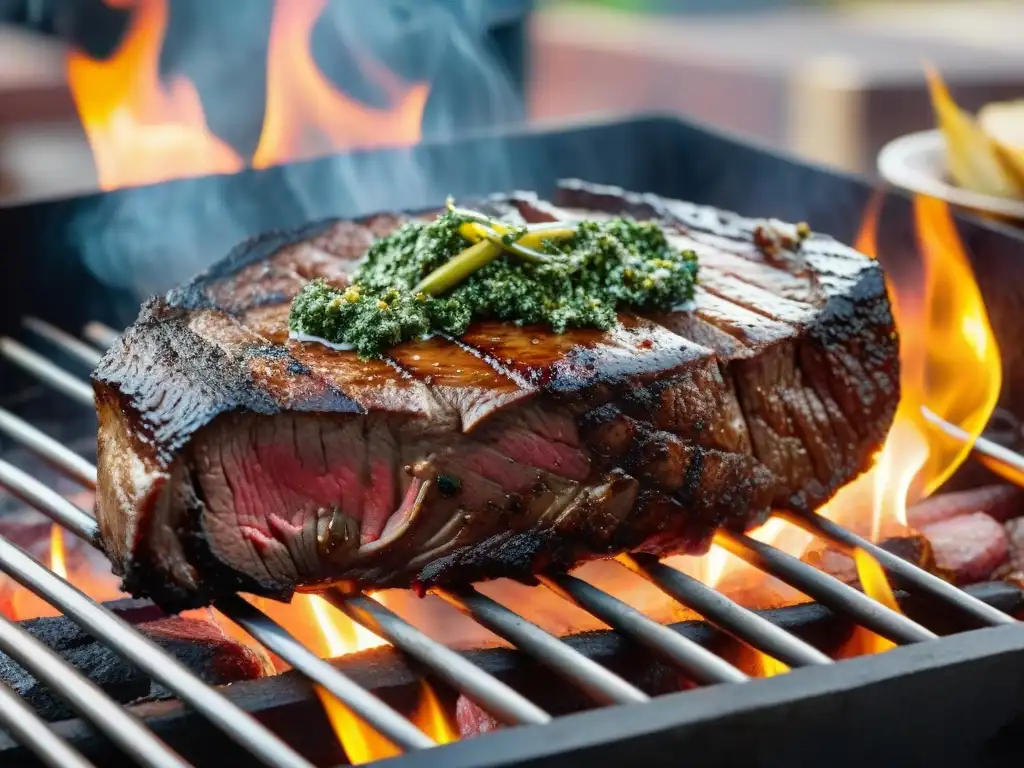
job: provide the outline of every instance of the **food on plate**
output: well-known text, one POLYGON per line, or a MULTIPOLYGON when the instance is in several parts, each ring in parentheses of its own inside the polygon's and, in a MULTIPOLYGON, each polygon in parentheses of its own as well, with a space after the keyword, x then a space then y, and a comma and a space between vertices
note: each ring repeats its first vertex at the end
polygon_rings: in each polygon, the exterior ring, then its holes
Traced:
POLYGON ((957 185, 978 193, 1003 198, 1024 199, 1024 101, 994 103, 987 105, 975 116, 961 109, 954 101, 946 85, 936 71, 929 67, 926 71, 932 103, 938 125, 946 141, 948 170, 957 185))
POLYGON ((145 304, 138 319, 104 358, 93 375, 99 419, 97 512, 103 545, 129 590, 174 609, 203 604, 225 593, 244 591, 281 599, 344 580, 368 588, 450 585, 506 576, 529 581, 533 574, 627 551, 702 552, 717 528, 750 529, 774 507, 812 510, 867 467, 886 436, 899 398, 898 341, 880 264, 805 226, 749 219, 707 207, 575 181, 562 183, 552 204, 522 192, 415 216, 384 214, 357 221, 329 221, 253 239, 185 286, 145 304), (384 334, 356 326, 393 309, 387 296, 327 323, 325 310, 388 288, 367 278, 383 264, 365 254, 392 254, 391 270, 415 264, 395 286, 404 299, 439 305, 462 296, 461 308, 439 319, 430 310, 384 334), (537 268, 517 248, 554 260, 576 258, 607 281, 650 270, 632 291, 568 271, 556 276, 537 268), (475 247, 478 260, 435 274, 475 247), (506 305, 493 281, 509 283, 506 305))

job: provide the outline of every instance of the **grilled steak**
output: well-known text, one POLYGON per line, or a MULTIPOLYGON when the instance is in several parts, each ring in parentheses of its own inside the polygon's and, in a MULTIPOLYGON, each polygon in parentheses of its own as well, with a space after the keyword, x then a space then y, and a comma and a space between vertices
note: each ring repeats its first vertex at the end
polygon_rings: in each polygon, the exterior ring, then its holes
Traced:
POLYGON ((622 215, 659 222, 679 246, 698 252, 701 281, 693 307, 647 316, 624 313, 611 331, 584 329, 557 335, 540 328, 477 321, 461 339, 436 337, 395 347, 383 360, 361 361, 354 353, 288 339, 288 302, 307 281, 319 276, 342 286, 369 244, 401 224, 403 216, 325 222, 249 241, 185 287, 151 300, 93 374, 100 422, 98 516, 104 544, 128 591, 176 608, 200 604, 235 589, 285 599, 297 588, 349 579, 368 587, 420 587, 502 577, 530 580, 530 574, 632 549, 656 552, 701 552, 718 526, 746 529, 759 524, 772 506, 804 511, 816 507, 865 468, 887 433, 899 394, 896 333, 881 269, 875 262, 823 235, 794 241, 783 224, 753 221, 692 204, 567 181, 553 205, 523 193, 489 200, 485 210, 515 223, 622 215))

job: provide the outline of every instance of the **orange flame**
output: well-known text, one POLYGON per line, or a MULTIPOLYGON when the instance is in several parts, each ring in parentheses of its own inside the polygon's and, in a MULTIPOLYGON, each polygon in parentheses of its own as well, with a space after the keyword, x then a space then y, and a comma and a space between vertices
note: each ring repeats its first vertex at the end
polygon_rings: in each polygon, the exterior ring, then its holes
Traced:
POLYGON ((877 257, 877 236, 878 224, 884 199, 883 195, 875 192, 869 200, 865 209, 860 229, 854 241, 854 248, 873 259, 877 257))
MULTIPOLYGON (((188 78, 173 77, 165 87, 159 76, 159 56, 168 18, 167 0, 137 0, 128 31, 117 51, 109 60, 95 60, 78 51, 69 53, 67 61, 68 81, 80 118, 93 152, 101 189, 112 189, 211 173, 231 173, 243 168, 242 161, 230 147, 209 131, 198 92, 188 78)), ((126 2, 106 0, 111 5, 123 6, 126 2)))
POLYGON ((755 675, 762 677, 771 677, 789 672, 790 668, 782 662, 762 652, 756 651, 758 659, 755 675))
MULTIPOLYGON (((118 580, 106 569, 96 569, 80 555, 76 558, 73 553, 70 558, 62 527, 52 523, 49 527, 49 550, 45 560, 55 574, 69 581, 92 598, 99 601, 108 600, 123 596, 118 587, 118 580)), ((59 610, 27 588, 22 587, 6 577, 0 577, 0 613, 14 620, 22 620, 59 615, 59 610)))
MULTIPOLYGON (((134 9, 129 28, 116 53, 107 60, 95 60, 76 50, 67 57, 68 82, 96 164, 100 187, 109 189, 214 173, 234 173, 247 165, 234 149, 210 131, 196 85, 181 75, 162 83, 158 63, 168 21, 168 0, 105 0, 109 5, 134 9)), ((333 87, 316 65, 309 42, 313 28, 327 0, 277 0, 268 47, 266 108, 262 132, 250 165, 259 168, 345 149, 411 145, 421 140, 421 123, 429 92, 427 82, 406 83, 367 56, 359 64, 384 95, 389 105, 381 108, 364 105, 333 87)))
POLYGON ((401 754, 400 750, 387 739, 379 734, 360 719, 346 706, 323 689, 316 685, 316 690, 333 728, 341 743, 350 764, 358 765, 401 754))
MULTIPOLYGON (((887 533, 906 530, 906 506, 935 491, 967 457, 970 445, 947 437, 926 422, 921 411, 925 407, 977 438, 998 401, 1002 377, 1000 354, 988 320, 984 303, 946 203, 920 196, 914 200, 915 223, 923 264, 923 287, 888 282, 893 312, 901 338, 901 398, 892 428, 872 470, 845 487, 820 512, 875 539, 887 533)), ((738 581, 754 579, 768 583, 762 574, 716 545, 703 560, 702 578, 707 584, 727 589, 738 581)), ((811 541, 811 536, 776 517, 750 535, 792 553, 801 553, 811 541)), ((858 249, 875 258, 881 197, 870 201, 856 242, 858 249)), ((874 590, 883 583, 868 576, 874 590)), ((785 587, 776 584, 788 598, 794 597, 785 587)), ((862 573, 872 566, 857 564, 862 573)))
POLYGON ((440 702, 435 692, 426 680, 422 680, 420 698, 417 708, 411 718, 426 734, 439 744, 451 743, 459 739, 459 733, 454 723, 440 702))
MULTIPOLYGON (((316 686, 316 691, 351 764, 359 764, 400 754, 399 750, 390 742, 364 723, 351 710, 323 688, 316 686)), ((365 649, 383 643, 364 628, 334 609, 320 597, 313 595, 296 595, 292 602, 306 605, 323 637, 319 656, 335 657, 365 649)))
POLYGON ((310 39, 314 25, 326 5, 326 0, 277 0, 275 7, 268 54, 266 113, 261 137, 252 162, 253 167, 259 168, 341 149, 412 145, 420 141, 422 118, 430 88, 426 83, 404 84, 385 68, 368 59, 361 61, 362 66, 386 94, 392 106, 383 109, 367 106, 336 90, 319 69, 312 55, 310 39))
MULTIPOLYGON (((890 282, 889 288, 897 327, 901 335, 901 398, 891 431, 872 470, 843 489, 822 513, 856 527, 866 509, 871 509, 869 534, 876 539, 888 528, 906 529, 908 505, 932 493, 945 482, 967 457, 971 445, 986 425, 998 399, 1002 380, 1001 360, 982 297, 946 203, 919 195, 914 200, 915 226, 923 262, 924 289, 920 293, 890 282), (972 437, 969 443, 954 441, 928 425, 921 413, 924 407, 959 426, 972 437)), ((893 610, 900 610, 881 565, 866 552, 857 548, 853 553, 861 585, 866 593, 893 610)), ((894 643, 860 627, 840 655, 875 653, 894 648, 894 643)), ((860 249, 875 257, 878 207, 870 207, 857 242, 860 249)))
MULTIPOLYGON (((351 764, 360 764, 398 755, 401 750, 365 723, 346 706, 325 690, 317 686, 316 692, 351 764)), ((335 657, 381 645, 386 642, 334 609, 323 599, 314 595, 297 595, 293 601, 304 604, 321 632, 320 656, 335 657)), ((421 687, 421 696, 417 707, 410 720, 441 745, 458 739, 458 733, 431 687, 423 680, 421 687)))
POLYGON ((932 198, 917 197, 914 206, 917 229, 926 267, 925 305, 929 311, 927 322, 929 337, 924 398, 921 404, 971 435, 969 443, 954 440, 932 430, 929 434, 931 449, 926 466, 920 496, 926 496, 942 485, 968 456, 973 442, 983 431, 999 399, 1002 381, 1001 355, 989 322, 983 299, 946 203, 932 198))
MULTIPOLYGON (((715 543, 704 558, 701 579, 707 585, 720 588, 727 592, 737 585, 754 583, 762 587, 771 584, 775 593, 789 602, 796 602, 804 598, 792 588, 767 576, 761 571, 730 552, 724 547, 715 543)), ((813 539, 810 534, 781 518, 774 517, 749 534, 751 538, 791 553, 801 553, 813 539)), ((759 664, 759 669, 773 669, 786 672, 785 666, 770 657, 765 657, 759 664)), ((761 608, 773 607, 770 591, 762 589, 759 597, 766 601, 762 604, 749 606, 761 608)))
POLYGON ((54 523, 51 527, 50 552, 50 567, 51 571, 62 578, 67 579, 67 570, 65 560, 65 553, 62 528, 54 523))
MULTIPOLYGON (((919 196, 914 199, 915 226, 923 262, 924 290, 916 291, 907 286, 889 284, 897 327, 901 335, 901 398, 891 431, 872 470, 844 488, 822 512, 848 525, 864 528, 864 508, 872 509, 867 532, 875 538, 894 526, 906 528, 906 506, 920 500, 942 485, 967 457, 971 444, 953 440, 927 424, 921 412, 925 407, 971 434, 971 443, 981 433, 997 403, 1002 383, 1001 360, 982 297, 946 202, 919 196)), ((870 210, 857 242, 874 257, 876 214, 870 210)))
MULTIPOLYGON (((856 548, 853 553, 859 579, 865 593, 887 607, 897 612, 901 611, 883 568, 876 559, 863 549, 856 548)), ((883 652, 896 647, 893 642, 858 625, 853 636, 841 655, 857 655, 883 652)))
POLYGON ((992 472, 1013 484, 1024 487, 1024 473, 1005 463, 981 454, 977 454, 976 459, 992 472))

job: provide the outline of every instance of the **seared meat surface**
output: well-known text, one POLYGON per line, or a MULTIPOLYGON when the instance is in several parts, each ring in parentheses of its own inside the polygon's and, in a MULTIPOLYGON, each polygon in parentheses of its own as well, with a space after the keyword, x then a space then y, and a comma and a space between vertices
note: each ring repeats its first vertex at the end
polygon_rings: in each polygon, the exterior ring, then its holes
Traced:
POLYGON ((355 353, 288 339, 289 301, 306 282, 319 276, 342 286, 369 244, 401 224, 403 216, 381 215, 365 221, 332 221, 247 242, 190 284, 146 304, 136 321, 93 374, 100 421, 98 515, 104 544, 130 591, 175 609, 200 604, 237 589, 285 599, 297 588, 349 579, 368 587, 420 587, 502 577, 528 579, 535 573, 625 551, 701 552, 718 526, 746 529, 759 524, 772 506, 806 511, 819 505, 866 468, 887 432, 899 397, 897 339, 880 265, 829 238, 815 234, 797 246, 782 227, 676 201, 569 181, 552 205, 525 193, 491 199, 486 210, 513 222, 588 219, 617 214, 658 221, 677 244, 700 255, 700 283, 694 306, 646 317, 623 312, 616 328, 572 330, 559 336, 541 328, 478 321, 459 339, 436 337, 396 347, 383 360, 361 361, 355 353))

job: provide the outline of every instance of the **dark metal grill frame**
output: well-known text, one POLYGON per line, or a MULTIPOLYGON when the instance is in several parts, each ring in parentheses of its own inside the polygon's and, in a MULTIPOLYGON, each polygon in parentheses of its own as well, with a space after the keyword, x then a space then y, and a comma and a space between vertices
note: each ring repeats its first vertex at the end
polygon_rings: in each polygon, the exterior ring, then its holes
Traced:
MULTIPOLYGON (((270 766, 307 766, 311 765, 281 739, 231 703, 123 621, 0 536, 0 569, 143 669, 215 723, 260 762, 270 766)), ((332 590, 323 594, 334 607, 413 658, 506 725, 545 725, 553 718, 505 684, 432 639, 368 595, 332 590)), ((140 722, 13 622, 0 621, 0 649, 42 680, 142 766, 188 765, 140 722)), ((469 587, 435 593, 602 704, 643 704, 650 699, 637 688, 496 601, 469 587)), ((403 716, 307 649, 277 623, 239 596, 218 601, 215 607, 310 680, 323 687, 406 753, 437 745, 403 716)), ((620 562, 734 638, 792 667, 830 665, 832 661, 814 647, 689 576, 646 554, 620 557, 620 562)), ((767 573, 777 577, 824 605, 900 645, 935 641, 935 633, 801 560, 743 534, 720 533, 715 542, 767 573)), ((698 644, 670 630, 615 597, 574 576, 550 574, 541 583, 702 684, 748 682, 743 672, 698 644)), ((1017 624, 1015 619, 818 515, 787 518, 839 547, 866 549, 904 587, 931 596, 973 623, 991 627, 1017 624)), ((4 460, 0 460, 0 485, 82 539, 96 544, 97 521, 70 501, 4 460)), ((8 689, 0 687, 0 723, 49 765, 90 766, 8 689)), ((84 487, 96 489, 96 467, 15 415, 0 408, 0 431, 37 453, 84 487)), ((0 339, 0 355, 85 407, 94 407, 91 386, 13 338, 0 339)), ((87 364, 94 365, 102 353, 93 345, 112 343, 118 333, 96 322, 82 330, 87 343, 39 319, 26 318, 24 327, 87 364)))

